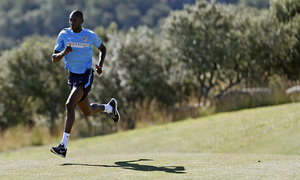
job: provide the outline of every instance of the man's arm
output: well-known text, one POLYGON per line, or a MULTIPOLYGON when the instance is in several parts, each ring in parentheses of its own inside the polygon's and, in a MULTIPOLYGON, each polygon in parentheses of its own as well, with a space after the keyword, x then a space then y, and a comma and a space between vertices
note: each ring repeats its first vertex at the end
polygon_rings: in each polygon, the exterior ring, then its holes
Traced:
POLYGON ((59 62, 65 55, 72 51, 73 51, 70 44, 69 45, 65 47, 65 49, 61 52, 60 52, 56 50, 54 50, 54 52, 52 56, 52 62, 55 63, 59 62))
POLYGON ((101 54, 99 56, 99 61, 97 65, 96 66, 96 70, 99 75, 102 73, 102 68, 104 60, 106 56, 106 48, 104 44, 102 43, 98 49, 100 50, 101 54))

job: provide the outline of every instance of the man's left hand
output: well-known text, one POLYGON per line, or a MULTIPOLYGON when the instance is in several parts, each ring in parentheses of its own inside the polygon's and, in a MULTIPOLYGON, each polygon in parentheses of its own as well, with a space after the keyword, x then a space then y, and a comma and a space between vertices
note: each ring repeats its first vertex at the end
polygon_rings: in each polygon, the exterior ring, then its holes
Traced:
POLYGON ((101 67, 98 65, 96 65, 96 70, 99 75, 102 73, 102 67, 101 67))

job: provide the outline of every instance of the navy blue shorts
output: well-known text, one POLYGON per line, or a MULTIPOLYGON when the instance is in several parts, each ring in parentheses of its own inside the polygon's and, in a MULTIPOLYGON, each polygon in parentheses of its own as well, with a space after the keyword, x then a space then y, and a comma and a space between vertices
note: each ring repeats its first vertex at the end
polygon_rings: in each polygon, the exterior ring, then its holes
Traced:
POLYGON ((76 87, 83 84, 84 86, 84 94, 80 101, 78 102, 80 102, 86 98, 88 94, 91 90, 94 77, 94 70, 92 69, 87 69, 84 74, 79 74, 73 73, 69 71, 68 74, 68 84, 70 85, 71 91, 74 86, 76 87))

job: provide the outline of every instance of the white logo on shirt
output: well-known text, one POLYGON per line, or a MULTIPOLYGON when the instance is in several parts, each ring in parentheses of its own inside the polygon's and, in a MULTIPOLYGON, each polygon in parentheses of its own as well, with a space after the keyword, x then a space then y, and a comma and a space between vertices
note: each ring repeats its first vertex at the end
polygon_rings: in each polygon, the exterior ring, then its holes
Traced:
POLYGON ((89 44, 88 43, 84 43, 72 42, 67 43, 71 45, 71 47, 80 48, 90 47, 89 46, 89 44))

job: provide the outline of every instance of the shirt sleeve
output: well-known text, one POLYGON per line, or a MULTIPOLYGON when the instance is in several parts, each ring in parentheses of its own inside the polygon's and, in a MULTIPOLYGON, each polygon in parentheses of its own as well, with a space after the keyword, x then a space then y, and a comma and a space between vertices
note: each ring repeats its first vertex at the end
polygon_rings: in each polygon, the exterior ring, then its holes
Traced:
POLYGON ((54 49, 60 52, 64 50, 65 46, 64 45, 63 32, 64 30, 60 32, 57 39, 55 46, 55 48, 54 49))
POLYGON ((93 45, 97 48, 99 48, 102 43, 101 39, 100 39, 96 33, 93 33, 93 45))

